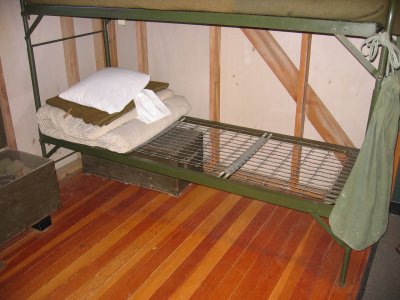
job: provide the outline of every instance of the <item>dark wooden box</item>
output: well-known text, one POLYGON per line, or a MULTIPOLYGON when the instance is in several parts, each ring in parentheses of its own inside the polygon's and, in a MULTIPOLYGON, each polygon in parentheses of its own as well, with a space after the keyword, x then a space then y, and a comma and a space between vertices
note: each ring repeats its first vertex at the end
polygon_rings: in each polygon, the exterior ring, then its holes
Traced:
POLYGON ((0 184, 0 244, 17 234, 30 227, 47 218, 56 210, 61 207, 59 188, 55 171, 54 162, 48 159, 22 152, 6 149, 0 150, 0 160, 3 164, 3 168, 0 172, 1 179, 0 184), (9 175, 6 165, 9 161, 13 162, 12 167, 17 160, 20 165, 24 164, 25 168, 23 172, 17 175, 9 175))
MULTIPOLYGON (((83 171, 92 174, 124 182, 167 193, 175 196, 179 196, 183 190, 190 182, 136 168, 85 154, 82 154, 83 171)), ((174 128, 176 134, 185 134, 185 143, 179 148, 169 149, 163 149, 164 154, 166 151, 172 157, 183 157, 187 158, 187 163, 177 163, 174 159, 168 160, 141 153, 134 152, 128 155, 138 156, 154 160, 173 165, 195 169, 201 171, 201 167, 189 167, 188 161, 202 161, 203 152, 198 151, 192 154, 193 150, 203 143, 202 133, 196 131, 178 128, 174 128)), ((154 150, 148 145, 146 151, 150 153, 154 150)))

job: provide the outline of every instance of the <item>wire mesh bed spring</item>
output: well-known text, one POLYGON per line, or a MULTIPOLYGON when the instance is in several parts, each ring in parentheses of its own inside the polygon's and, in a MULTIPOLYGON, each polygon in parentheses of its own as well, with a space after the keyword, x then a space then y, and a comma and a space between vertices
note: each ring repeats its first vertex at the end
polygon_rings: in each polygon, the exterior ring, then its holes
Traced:
POLYGON ((201 171, 207 174, 256 186, 326 203, 334 203, 341 191, 354 163, 358 153, 357 149, 329 144, 267 132, 191 118, 183 118, 144 145, 136 149, 135 152, 173 162, 182 167, 201 171))

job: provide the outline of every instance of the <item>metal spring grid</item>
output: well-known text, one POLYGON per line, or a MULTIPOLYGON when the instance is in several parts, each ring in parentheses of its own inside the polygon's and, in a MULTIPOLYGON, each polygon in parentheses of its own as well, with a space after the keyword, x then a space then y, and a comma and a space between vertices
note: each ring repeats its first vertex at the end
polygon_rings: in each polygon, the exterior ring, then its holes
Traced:
POLYGON ((355 158, 349 158, 334 151, 316 148, 309 145, 300 145, 290 142, 282 140, 276 140, 271 138, 268 143, 243 165, 241 169, 230 178, 232 179, 248 183, 254 185, 267 187, 274 190, 295 194, 299 196, 321 200, 328 203, 334 203, 336 199, 339 195, 354 163, 355 158), (295 152, 301 149, 301 153, 295 152))
MULTIPOLYGON (((244 158, 237 171, 227 177, 234 180, 257 186, 326 202, 333 203, 339 194, 350 172, 358 151, 338 151, 335 147, 331 148, 279 135, 270 134, 264 143, 252 157, 244 158)), ((259 140, 261 136, 242 128, 233 128, 229 126, 211 124, 191 120, 178 122, 172 127, 135 151, 176 162, 188 168, 200 169, 208 174, 220 177, 228 167, 242 159, 243 153, 259 140)))

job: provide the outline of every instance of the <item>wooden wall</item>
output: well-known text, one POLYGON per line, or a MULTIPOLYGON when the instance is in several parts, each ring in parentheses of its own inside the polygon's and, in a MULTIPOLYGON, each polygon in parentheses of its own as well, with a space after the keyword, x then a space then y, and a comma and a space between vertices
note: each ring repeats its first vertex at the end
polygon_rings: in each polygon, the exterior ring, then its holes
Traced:
POLYGON ((17 149, 17 146, 11 116, 7 93, 6 88, 1 60, 0 57, 0 148, 9 147, 13 149, 17 149))

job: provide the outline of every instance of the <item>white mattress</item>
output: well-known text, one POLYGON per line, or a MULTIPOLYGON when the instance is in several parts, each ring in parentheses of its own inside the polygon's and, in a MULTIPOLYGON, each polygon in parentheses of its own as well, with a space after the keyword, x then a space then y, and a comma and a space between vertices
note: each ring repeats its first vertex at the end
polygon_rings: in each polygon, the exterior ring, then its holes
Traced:
POLYGON ((190 106, 186 99, 181 96, 174 95, 164 100, 164 103, 172 113, 158 121, 151 124, 146 124, 138 119, 135 110, 132 111, 129 118, 123 117, 124 122, 118 119, 110 124, 106 129, 102 127, 92 125, 84 123, 81 119, 74 118, 70 115, 65 118, 65 111, 52 106, 46 105, 40 108, 37 114, 40 131, 44 134, 51 137, 77 143, 103 148, 120 153, 126 153, 141 145, 162 131, 184 115, 190 111, 190 106), (117 127, 113 126, 118 123, 117 127))

